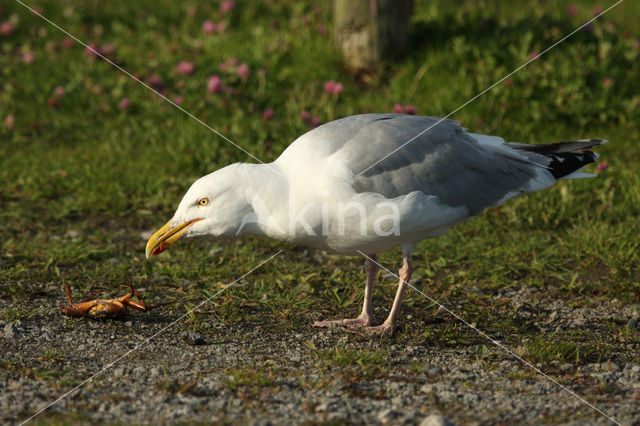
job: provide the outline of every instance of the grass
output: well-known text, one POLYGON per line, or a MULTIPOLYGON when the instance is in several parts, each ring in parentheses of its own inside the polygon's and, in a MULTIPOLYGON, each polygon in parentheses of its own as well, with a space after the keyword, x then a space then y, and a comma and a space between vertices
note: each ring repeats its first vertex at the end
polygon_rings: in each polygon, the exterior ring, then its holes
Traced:
MULTIPOLYGON (((14 22, 14 32, 0 38, 0 73, 0 297, 17 304, 2 314, 3 320, 28 319, 39 312, 20 303, 38 296, 64 300, 59 281, 63 276, 78 295, 99 287, 116 295, 129 280, 155 299, 201 300, 237 278, 280 249, 288 250, 212 300, 213 320, 229 323, 267 315, 286 330, 302 327, 311 311, 334 317, 356 313, 362 300, 362 259, 326 255, 261 238, 184 243, 147 264, 140 232, 161 226, 170 216, 193 179, 232 162, 251 160, 245 154, 76 44, 64 48, 64 35, 16 3, 5 2, 0 20, 14 22), (24 52, 35 54, 33 63, 24 63, 24 52), (130 99, 128 109, 119 108, 123 98, 130 99)), ((265 162, 273 160, 294 139, 310 127, 299 115, 305 109, 323 122, 355 113, 391 111, 395 103, 416 105, 419 114, 443 116, 589 19, 596 1, 579 1, 575 17, 567 13, 568 1, 539 0, 535 2, 418 1, 413 19, 411 55, 364 82, 344 72, 331 41, 329 4, 288 0, 260 3, 240 2, 231 15, 222 16, 216 4, 161 1, 115 2, 105 9, 100 1, 61 2, 39 1, 43 14, 85 42, 116 47, 110 57, 144 81, 158 75, 168 98, 181 97, 183 107, 265 162), (218 67, 233 57, 248 65, 252 73, 246 80, 218 67), (225 33, 204 36, 200 28, 205 18, 229 23, 225 33), (207 77, 217 73, 234 94, 207 93, 207 77), (345 84, 339 97, 324 94, 323 83, 332 79, 345 84), (175 67, 182 60, 194 62, 195 72, 187 77, 176 74, 175 67), (267 121, 261 116, 266 109, 274 109, 274 117, 267 121)), ((593 303, 614 298, 625 304, 638 303, 639 287, 640 140, 640 37, 635 21, 640 5, 627 1, 453 116, 474 132, 500 134, 508 140, 540 142, 587 137, 606 137, 612 142, 599 150, 608 166, 597 179, 560 182, 556 188, 516 199, 461 225, 439 239, 420 242, 415 253, 415 273, 425 291, 436 299, 460 305, 456 311, 488 332, 516 341, 533 337, 527 352, 536 360, 575 359, 581 344, 576 336, 537 337, 530 325, 500 309, 496 293, 509 287, 535 287, 543 290, 543 297, 574 303, 593 303)), ((419 344, 467 345, 481 342, 479 337, 449 318, 434 323, 430 301, 410 290, 403 313, 427 322, 423 329, 404 319, 399 338, 419 344)), ((387 278, 376 292, 376 303, 390 304, 395 290, 387 278)), ((358 363, 358 354, 323 354, 325 361, 338 365, 358 363)), ((205 322, 193 313, 184 327, 206 331, 205 322)), ((399 251, 382 254, 381 263, 396 268, 399 251)), ((165 308, 181 316, 184 304, 165 308)), ((637 342, 637 331, 626 338, 637 342)))
POLYGON ((262 366, 252 369, 245 368, 239 369, 235 368, 227 370, 228 377, 225 383, 228 388, 232 390, 235 390, 241 387, 248 386, 255 386, 261 388, 265 387, 267 388, 275 385, 275 380, 277 376, 267 367, 262 366))
POLYGON ((563 336, 553 335, 535 338, 526 343, 526 358, 532 362, 541 362, 548 363, 554 360, 565 362, 573 362, 577 364, 587 359, 593 362, 601 361, 594 356, 597 352, 588 344, 578 344, 567 339, 563 336))
POLYGON ((42 350, 42 354, 40 358, 40 360, 48 362, 54 362, 52 363, 58 362, 64 360, 64 354, 63 354, 59 352, 54 349, 48 348, 43 348, 42 350))
POLYGON ((343 367, 359 366, 366 370, 375 367, 384 365, 388 356, 386 351, 363 351, 340 347, 336 347, 331 350, 318 350, 311 344, 307 343, 309 349, 313 350, 315 356, 320 360, 328 361, 333 364, 343 367))

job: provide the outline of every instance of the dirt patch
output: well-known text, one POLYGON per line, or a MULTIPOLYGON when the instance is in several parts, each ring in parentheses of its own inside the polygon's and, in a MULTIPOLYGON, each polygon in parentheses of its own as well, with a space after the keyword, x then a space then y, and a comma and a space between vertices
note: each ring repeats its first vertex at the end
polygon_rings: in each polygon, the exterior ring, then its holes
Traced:
MULTIPOLYGON (((73 419, 89 421, 148 422, 198 421, 273 424, 313 422, 418 424, 435 411, 454 423, 544 422, 559 423, 609 423, 607 419, 564 390, 485 340, 469 344, 443 344, 435 340, 418 343, 407 338, 371 339, 334 330, 317 330, 308 325, 320 315, 307 315, 304 325, 287 327, 260 308, 250 307, 251 319, 229 324, 219 323, 213 315, 200 315, 202 332, 189 330, 183 321, 170 325, 183 314, 168 307, 145 313, 132 313, 121 320, 72 319, 61 315, 55 305, 63 297, 55 286, 48 286, 44 295, 29 301, 35 316, 9 321, 6 313, 26 311, 26 304, 0 300, 5 319, 1 325, 0 409, 3 422, 21 422, 77 385, 81 386, 37 417, 48 422, 73 419)), ((521 318, 539 329, 544 342, 554 342, 549 336, 562 329, 591 334, 590 344, 596 344, 599 334, 609 333, 616 324, 628 332, 619 344, 624 351, 611 350, 612 360, 594 360, 569 352, 556 360, 555 346, 549 346, 547 356, 536 341, 515 341, 509 336, 501 336, 514 351, 527 359, 538 358, 537 366, 548 375, 623 424, 632 424, 640 415, 640 364, 623 360, 625 352, 638 349, 637 311, 610 303, 592 307, 571 308, 559 302, 539 302, 531 292, 513 290, 502 296, 521 318), (538 322, 540 311, 548 321, 538 322)))

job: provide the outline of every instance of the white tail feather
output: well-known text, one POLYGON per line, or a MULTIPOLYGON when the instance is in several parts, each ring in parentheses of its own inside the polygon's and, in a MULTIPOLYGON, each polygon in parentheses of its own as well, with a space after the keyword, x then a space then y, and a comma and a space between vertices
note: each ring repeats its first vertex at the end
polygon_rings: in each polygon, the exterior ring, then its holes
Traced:
POLYGON ((576 171, 560 178, 558 179, 572 179, 591 178, 599 176, 595 174, 580 172, 581 171, 576 171))

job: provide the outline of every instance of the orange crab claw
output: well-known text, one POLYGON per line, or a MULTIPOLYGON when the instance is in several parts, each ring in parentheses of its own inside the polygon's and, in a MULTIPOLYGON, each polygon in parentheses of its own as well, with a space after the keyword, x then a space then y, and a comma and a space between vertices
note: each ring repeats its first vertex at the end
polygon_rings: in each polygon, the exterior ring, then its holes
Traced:
POLYGON ((83 312, 71 306, 68 307, 63 305, 62 303, 59 303, 59 307, 61 312, 73 317, 83 317, 87 311, 83 312))
POLYGON ((141 297, 138 291, 134 287, 132 283, 129 283, 130 293, 123 297, 116 299, 125 305, 138 310, 143 311, 147 310, 147 306, 141 297), (138 303, 130 299, 135 295, 138 300, 138 303))
POLYGON ((70 289, 63 277, 62 282, 63 280, 63 285, 64 291, 66 295, 68 302, 72 307, 73 305, 72 294, 70 289))

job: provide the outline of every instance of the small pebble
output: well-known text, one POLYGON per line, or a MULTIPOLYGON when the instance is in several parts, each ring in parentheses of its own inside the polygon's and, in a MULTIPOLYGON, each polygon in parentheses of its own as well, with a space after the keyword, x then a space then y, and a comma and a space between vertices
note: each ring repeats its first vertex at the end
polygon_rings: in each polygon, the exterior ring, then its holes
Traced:
POLYGON ((182 334, 182 338, 187 344, 192 345, 203 345, 205 342, 204 336, 199 332, 195 331, 187 331, 182 334))
POLYGON ((213 256, 223 251, 223 248, 219 246, 214 246, 208 251, 208 255, 211 256, 213 256))
POLYGON ((64 235, 71 239, 76 239, 80 236, 80 232, 76 230, 70 230, 64 235))
POLYGON ((565 363, 559 368, 563 371, 565 372, 569 371, 572 371, 574 368, 573 364, 569 363, 565 363))
POLYGON ((443 369, 441 367, 433 365, 428 365, 424 370, 425 373, 430 376, 441 374, 443 373, 443 369))
POLYGON ((391 409, 385 409, 381 411, 377 414, 377 419, 383 423, 386 423, 390 421, 390 420, 393 416, 393 410, 391 409))
POLYGON ((434 390, 434 386, 431 384, 425 384, 420 388, 420 392, 423 393, 428 394, 433 392, 434 390))
POLYGON ((162 368, 160 367, 154 367, 148 370, 148 376, 152 378, 157 378, 162 377, 164 373, 162 368))
POLYGON ((21 331, 15 324, 11 323, 7 323, 4 328, 4 336, 7 338, 12 339, 16 339, 20 337, 21 331))
POLYGON ((327 411, 328 407, 327 404, 321 404, 317 406, 316 406, 314 411, 316 412, 320 412, 327 411))
POLYGON ((12 380, 10 379, 7 384, 8 390, 13 391, 17 391, 21 390, 23 386, 21 380, 12 380))
POLYGON ((424 418, 420 424, 420 426, 444 426, 449 424, 443 416, 439 413, 433 413, 424 418))

